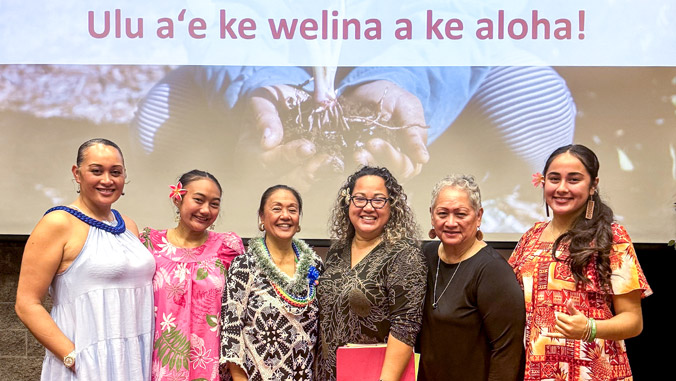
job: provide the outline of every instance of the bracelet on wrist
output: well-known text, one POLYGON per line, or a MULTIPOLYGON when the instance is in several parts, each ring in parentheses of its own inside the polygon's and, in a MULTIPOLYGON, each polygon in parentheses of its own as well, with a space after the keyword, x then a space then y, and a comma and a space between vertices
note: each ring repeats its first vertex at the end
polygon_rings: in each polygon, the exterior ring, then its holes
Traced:
POLYGON ((593 342, 594 341, 596 337, 597 329, 596 322, 594 318, 589 318, 590 324, 591 325, 590 334, 587 340, 585 341, 589 342, 593 342))
POLYGON ((591 334, 591 322, 589 318, 588 318, 586 322, 586 324, 581 337, 580 339, 583 341, 588 341, 589 338, 591 334))

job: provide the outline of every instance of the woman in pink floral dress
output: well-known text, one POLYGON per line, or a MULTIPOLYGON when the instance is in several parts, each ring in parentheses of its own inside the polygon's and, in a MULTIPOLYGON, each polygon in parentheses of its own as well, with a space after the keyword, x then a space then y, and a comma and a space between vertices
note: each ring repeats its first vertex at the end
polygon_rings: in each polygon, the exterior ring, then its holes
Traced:
POLYGON ((545 202, 554 214, 550 222, 539 222, 523 235, 509 260, 525 293, 526 315, 526 329, 525 333, 526 355, 525 380, 633 380, 623 339, 639 335, 643 326, 641 299, 652 293, 639 263, 631 241, 624 227, 613 221, 613 211, 599 198, 598 183, 599 160, 591 150, 581 145, 568 145, 555 150, 545 164, 544 175, 536 174, 534 185, 543 185, 545 202))
POLYGON ((234 258, 243 252, 243 243, 235 233, 218 233, 206 230, 216 221, 220 209, 221 187, 214 176, 205 171, 193 170, 182 175, 176 186, 171 186, 170 196, 177 209, 178 224, 174 229, 160 230, 145 228, 140 238, 156 258, 156 270, 153 280, 155 307, 155 329, 152 362, 152 380, 219 380, 219 343, 221 299, 228 267, 234 258))

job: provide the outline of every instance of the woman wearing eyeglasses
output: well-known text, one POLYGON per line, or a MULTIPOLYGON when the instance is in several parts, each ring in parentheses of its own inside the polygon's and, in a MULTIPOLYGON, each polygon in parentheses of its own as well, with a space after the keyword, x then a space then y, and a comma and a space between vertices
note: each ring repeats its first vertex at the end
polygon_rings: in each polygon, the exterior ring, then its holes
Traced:
POLYGON ((350 176, 340 190, 334 205, 330 222, 330 234, 332 241, 325 263, 326 268, 317 288, 320 313, 320 340, 316 376, 317 380, 336 380, 336 350, 347 343, 368 344, 387 343, 386 353, 380 376, 381 381, 398 380, 408 364, 420 328, 427 270, 419 243, 419 230, 402 187, 387 169, 365 166, 350 176))

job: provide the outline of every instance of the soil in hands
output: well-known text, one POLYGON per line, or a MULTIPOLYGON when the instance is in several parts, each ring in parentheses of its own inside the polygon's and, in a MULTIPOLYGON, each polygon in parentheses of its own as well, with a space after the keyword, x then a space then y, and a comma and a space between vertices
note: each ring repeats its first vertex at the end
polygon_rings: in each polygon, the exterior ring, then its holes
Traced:
POLYGON ((391 143, 395 147, 399 147, 396 131, 405 127, 391 125, 384 117, 382 110, 382 101, 375 105, 354 102, 342 97, 324 104, 319 104, 310 97, 305 99, 289 97, 286 101, 287 108, 281 117, 284 128, 284 143, 299 139, 306 139, 314 143, 317 148, 317 152, 329 154, 335 158, 334 165, 337 172, 342 172, 346 159, 348 163, 354 152, 363 149, 368 141, 374 138, 380 138, 391 143))

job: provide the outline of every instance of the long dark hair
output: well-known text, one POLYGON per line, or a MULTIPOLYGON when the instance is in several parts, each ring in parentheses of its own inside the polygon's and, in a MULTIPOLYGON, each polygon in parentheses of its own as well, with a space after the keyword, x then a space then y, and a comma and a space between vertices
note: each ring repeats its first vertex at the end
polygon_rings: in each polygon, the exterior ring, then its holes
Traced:
MULTIPOLYGON (((556 239, 552 248, 552 255, 555 260, 559 260, 556 256, 556 251, 560 244, 569 242, 569 255, 565 260, 569 266, 576 281, 586 285, 592 281, 584 274, 587 267, 595 258, 595 266, 602 292, 610 293, 611 287, 610 278, 612 274, 609 257, 613 239, 612 224, 614 219, 612 209, 602 201, 597 187, 591 198, 594 202, 593 215, 592 219, 586 219, 584 213, 577 217, 571 228, 556 239)), ((597 177, 600 165, 596 154, 590 149, 583 145, 573 144, 558 148, 550 155, 546 162, 543 173, 546 175, 548 169, 553 160, 561 154, 568 153, 579 159, 591 177, 592 186, 597 177)))

